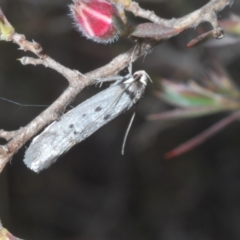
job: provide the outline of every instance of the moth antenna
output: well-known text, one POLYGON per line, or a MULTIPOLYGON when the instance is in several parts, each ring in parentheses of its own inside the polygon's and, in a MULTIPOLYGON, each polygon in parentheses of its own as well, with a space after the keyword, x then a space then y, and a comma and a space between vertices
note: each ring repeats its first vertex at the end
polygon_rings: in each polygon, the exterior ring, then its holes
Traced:
POLYGON ((134 112, 132 116, 127 129, 125 133, 123 142, 122 147, 121 154, 124 155, 124 152, 127 138, 131 127, 136 114, 136 112, 134 112))
POLYGON ((133 61, 133 57, 135 52, 138 45, 137 43, 134 47, 131 57, 131 64, 133 61))
POLYGON ((150 76, 145 72, 146 76, 147 76, 151 83, 153 82, 150 76))
POLYGON ((128 68, 129 74, 128 75, 129 77, 132 76, 132 62, 130 62, 128 68))
POLYGON ((3 97, 0 97, 1 100, 2 98, 2 100, 16 105, 22 107, 47 107, 50 105, 38 105, 26 104, 22 104, 11 100, 3 97))
POLYGON ((133 57, 136 50, 138 46, 138 45, 137 43, 134 47, 133 51, 131 55, 130 63, 128 67, 128 70, 131 77, 132 74, 132 69, 133 57))

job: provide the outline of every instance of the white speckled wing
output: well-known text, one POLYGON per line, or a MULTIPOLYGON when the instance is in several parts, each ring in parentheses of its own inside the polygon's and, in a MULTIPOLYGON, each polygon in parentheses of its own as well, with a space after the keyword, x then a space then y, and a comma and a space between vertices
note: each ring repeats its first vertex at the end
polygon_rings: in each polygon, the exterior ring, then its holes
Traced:
POLYGON ((24 158, 24 163, 33 171, 38 172, 48 167, 57 160, 57 158, 67 151, 76 144, 82 141, 113 119, 133 106, 143 95, 146 86, 138 80, 134 79, 131 83, 125 82, 119 84, 108 88, 95 95, 68 112, 62 116, 59 120, 52 123, 40 134, 34 138, 26 152, 24 158))

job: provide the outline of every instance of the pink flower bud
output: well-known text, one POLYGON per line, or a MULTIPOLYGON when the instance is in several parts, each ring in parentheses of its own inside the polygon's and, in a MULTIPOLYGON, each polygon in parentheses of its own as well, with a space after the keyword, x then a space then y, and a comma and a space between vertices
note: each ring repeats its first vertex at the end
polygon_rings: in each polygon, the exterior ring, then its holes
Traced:
POLYGON ((117 39, 119 35, 123 34, 124 25, 114 4, 108 0, 73 0, 73 4, 70 7, 73 19, 78 30, 87 38, 100 43, 108 43, 112 42, 117 39))

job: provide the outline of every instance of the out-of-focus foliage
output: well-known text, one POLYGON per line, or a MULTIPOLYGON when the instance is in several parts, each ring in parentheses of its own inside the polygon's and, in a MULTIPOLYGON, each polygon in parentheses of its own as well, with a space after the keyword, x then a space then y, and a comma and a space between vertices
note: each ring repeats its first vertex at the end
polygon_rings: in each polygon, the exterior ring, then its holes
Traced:
MULTIPOLYGON (((160 83, 162 90, 158 92, 156 92, 156 96, 172 105, 183 108, 185 108, 182 112, 180 108, 177 115, 174 109, 174 115, 172 115, 173 119, 178 118, 194 117, 201 116, 218 112, 238 110, 240 107, 240 92, 237 86, 232 81, 225 72, 225 71, 219 64, 215 63, 217 70, 210 70, 207 74, 203 75, 199 82, 194 81, 190 80, 186 83, 177 82, 172 80, 168 80, 166 79, 160 80, 160 83)), ((159 120, 168 118, 171 119, 171 114, 168 112, 167 116, 163 111, 163 113, 150 115, 148 119, 155 120, 159 120)))

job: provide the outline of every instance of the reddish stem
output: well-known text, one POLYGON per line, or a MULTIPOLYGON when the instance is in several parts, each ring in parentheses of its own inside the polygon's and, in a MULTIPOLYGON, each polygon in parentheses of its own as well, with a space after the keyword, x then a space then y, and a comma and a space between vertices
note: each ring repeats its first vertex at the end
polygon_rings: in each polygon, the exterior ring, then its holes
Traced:
POLYGON ((215 124, 198 135, 174 149, 165 154, 165 158, 169 159, 180 155, 194 148, 202 143, 212 136, 217 133, 221 130, 226 127, 231 123, 240 118, 240 111, 238 111, 226 117, 215 124))

